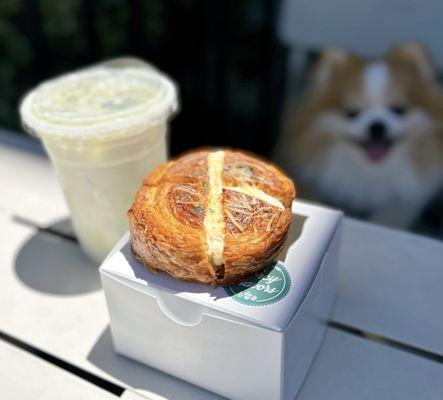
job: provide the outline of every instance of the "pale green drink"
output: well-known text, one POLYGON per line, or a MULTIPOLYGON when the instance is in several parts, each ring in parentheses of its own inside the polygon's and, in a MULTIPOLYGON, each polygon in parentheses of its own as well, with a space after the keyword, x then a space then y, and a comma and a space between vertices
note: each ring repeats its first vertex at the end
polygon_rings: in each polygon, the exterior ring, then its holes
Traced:
POLYGON ((126 58, 114 60, 59 77, 41 84, 27 95, 21 104, 20 111, 23 123, 26 129, 41 138, 55 168, 71 213, 73 224, 83 249, 96 263, 100 263, 116 242, 127 230, 126 213, 144 176, 156 166, 167 160, 167 142, 168 120, 177 108, 177 91, 171 80, 149 65, 139 60, 126 58))

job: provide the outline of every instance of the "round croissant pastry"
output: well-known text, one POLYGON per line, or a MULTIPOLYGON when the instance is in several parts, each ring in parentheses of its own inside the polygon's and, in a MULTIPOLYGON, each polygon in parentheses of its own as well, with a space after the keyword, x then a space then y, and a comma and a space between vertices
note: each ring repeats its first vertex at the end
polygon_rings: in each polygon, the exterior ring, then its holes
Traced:
POLYGON ((159 166, 145 178, 128 213, 133 253, 148 268, 163 270, 178 279, 222 285, 235 284, 256 273, 274 259, 284 244, 291 222, 291 205, 295 195, 294 184, 275 167, 268 163, 240 152, 227 150, 213 151, 197 151, 186 154, 175 160, 159 166))

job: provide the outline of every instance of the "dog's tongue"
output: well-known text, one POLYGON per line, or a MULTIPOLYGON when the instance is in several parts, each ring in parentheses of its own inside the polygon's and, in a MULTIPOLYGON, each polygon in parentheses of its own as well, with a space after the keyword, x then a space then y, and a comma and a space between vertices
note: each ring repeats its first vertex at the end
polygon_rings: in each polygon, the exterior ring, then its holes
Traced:
POLYGON ((389 149, 389 145, 387 143, 379 142, 370 142, 366 144, 366 151, 369 158, 373 161, 379 161, 384 158, 384 156, 388 153, 389 149))

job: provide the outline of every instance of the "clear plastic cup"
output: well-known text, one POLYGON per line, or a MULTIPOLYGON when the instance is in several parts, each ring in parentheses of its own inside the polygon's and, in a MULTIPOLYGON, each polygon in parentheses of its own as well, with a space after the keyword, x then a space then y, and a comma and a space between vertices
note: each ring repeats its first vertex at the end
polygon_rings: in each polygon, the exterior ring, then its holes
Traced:
POLYGON ((153 168, 167 159, 167 141, 168 121, 178 108, 177 91, 173 81, 148 64, 135 58, 120 58, 67 74, 43 83, 27 94, 20 106, 20 112, 24 128, 41 139, 55 168, 71 213, 73 224, 83 249, 96 263, 100 263, 113 246, 127 230, 127 220, 126 213, 143 178, 153 168))

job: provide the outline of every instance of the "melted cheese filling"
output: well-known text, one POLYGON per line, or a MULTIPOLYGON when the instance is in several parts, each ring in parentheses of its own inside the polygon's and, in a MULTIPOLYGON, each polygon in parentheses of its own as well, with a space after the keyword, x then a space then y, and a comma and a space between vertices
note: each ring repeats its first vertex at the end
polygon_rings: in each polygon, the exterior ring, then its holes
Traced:
POLYGON ((204 222, 207 249, 208 255, 215 266, 220 266, 224 264, 223 253, 225 234, 225 226, 222 207, 222 175, 224 160, 224 151, 217 151, 208 155, 207 161, 208 165, 209 192, 208 197, 208 204, 204 222))
POLYGON ((261 190, 250 186, 242 186, 240 187, 223 187, 226 189, 237 192, 245 194, 258 199, 269 204, 278 208, 284 210, 284 206, 279 200, 274 197, 267 194, 261 190))
MULTIPOLYGON (((276 198, 267 194, 260 189, 245 185, 237 187, 223 187, 222 175, 224 164, 224 151, 217 151, 209 154, 207 158, 208 170, 208 189, 207 208, 203 223, 204 224, 207 252, 209 258, 214 266, 222 266, 224 262, 223 254, 225 238, 225 223, 223 213, 222 196, 223 188, 251 196, 278 208, 284 210, 284 205, 276 198)), ((242 228, 235 224, 235 221, 231 214, 226 210, 228 216, 241 232, 242 228)))

